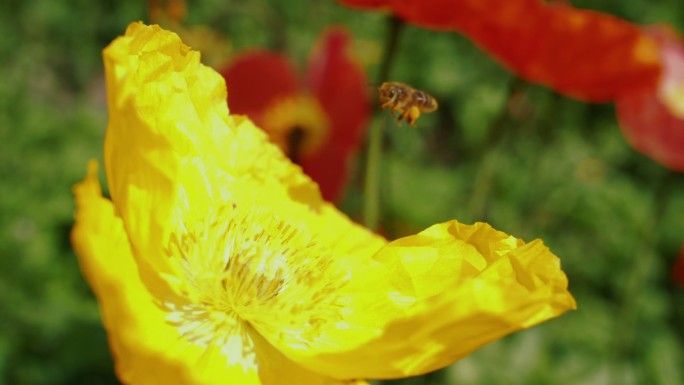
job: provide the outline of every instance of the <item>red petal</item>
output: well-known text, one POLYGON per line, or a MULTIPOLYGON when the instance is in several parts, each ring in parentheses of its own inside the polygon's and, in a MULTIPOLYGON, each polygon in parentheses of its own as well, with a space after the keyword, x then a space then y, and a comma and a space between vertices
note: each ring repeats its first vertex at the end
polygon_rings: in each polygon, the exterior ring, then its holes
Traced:
POLYGON ((613 16, 593 11, 582 10, 557 3, 549 4, 536 0, 390 0, 392 8, 397 15, 412 23, 428 28, 457 31, 465 35, 497 59, 513 72, 530 81, 546 85, 561 93, 589 101, 612 101, 620 94, 654 84, 659 77, 661 65, 657 53, 655 42, 645 36, 637 26, 613 16))
POLYGON ((329 135, 325 145, 315 154, 302 160, 304 171, 320 184, 323 195, 326 199, 336 201, 341 195, 347 176, 347 166, 351 157, 360 147, 370 111, 370 102, 366 91, 367 79, 362 68, 349 54, 349 37, 346 30, 338 27, 329 29, 323 33, 318 43, 312 51, 309 61, 306 84, 314 96, 318 99, 328 116, 330 124, 329 135))
POLYGON ((677 38, 660 31, 650 31, 651 35, 658 40, 661 46, 661 52, 666 66, 661 80, 659 84, 641 92, 621 96, 616 103, 617 115, 622 129, 627 139, 634 148, 670 168, 679 171, 684 171, 684 119, 676 117, 662 101, 662 88, 671 82, 681 82, 684 76, 684 67, 676 65, 684 60, 684 48, 677 38))
POLYGON ((262 51, 254 51, 240 55, 219 73, 226 79, 229 109, 232 113, 248 115, 257 125, 261 125, 261 117, 266 108, 278 99, 287 97, 296 94, 300 87, 294 71, 286 59, 279 54, 262 51))
POLYGON ((326 145, 315 153, 302 160, 301 165, 305 173, 318 183, 322 195, 327 201, 334 202, 338 202, 342 197, 348 182, 349 160, 349 153, 342 148, 331 145, 326 145))

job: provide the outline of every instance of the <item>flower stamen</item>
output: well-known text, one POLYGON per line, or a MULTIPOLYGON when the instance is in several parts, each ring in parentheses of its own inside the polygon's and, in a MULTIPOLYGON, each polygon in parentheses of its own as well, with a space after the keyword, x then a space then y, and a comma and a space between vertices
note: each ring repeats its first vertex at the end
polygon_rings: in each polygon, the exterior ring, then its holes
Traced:
POLYGON ((245 346, 251 346, 249 331, 273 333, 294 343, 306 344, 325 322, 340 321, 344 303, 337 293, 347 282, 348 278, 316 241, 294 224, 286 222, 269 210, 258 208, 241 209, 234 205, 229 205, 195 224, 183 223, 181 232, 172 234, 166 253, 179 272, 176 278, 178 299, 166 301, 161 305, 168 313, 167 321, 178 329, 179 334, 189 341, 205 347, 211 345, 225 346, 234 336, 241 336, 245 346))

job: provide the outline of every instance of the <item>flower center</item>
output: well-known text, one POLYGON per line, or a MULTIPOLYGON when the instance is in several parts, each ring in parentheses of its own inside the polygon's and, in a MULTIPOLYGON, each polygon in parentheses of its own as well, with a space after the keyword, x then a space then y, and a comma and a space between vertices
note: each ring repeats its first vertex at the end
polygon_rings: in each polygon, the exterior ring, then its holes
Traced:
POLYGON ((203 346, 220 345, 229 357, 237 351, 243 359, 254 352, 250 332, 280 336, 292 343, 305 345, 324 322, 337 322, 344 306, 337 292, 348 281, 342 270, 327 254, 325 249, 303 230, 281 219, 271 211, 260 209, 244 209, 231 205, 193 225, 183 223, 182 231, 172 234, 167 252, 179 274, 169 280, 179 297, 161 304, 168 313, 167 321, 178 328, 180 334, 190 341, 203 346))
POLYGON ((310 96, 306 95, 300 95, 279 100, 272 104, 265 112, 262 124, 265 131, 269 134, 271 141, 280 147, 295 163, 300 161, 302 157, 315 152, 322 146, 328 133, 329 127, 327 115, 318 101, 310 96))

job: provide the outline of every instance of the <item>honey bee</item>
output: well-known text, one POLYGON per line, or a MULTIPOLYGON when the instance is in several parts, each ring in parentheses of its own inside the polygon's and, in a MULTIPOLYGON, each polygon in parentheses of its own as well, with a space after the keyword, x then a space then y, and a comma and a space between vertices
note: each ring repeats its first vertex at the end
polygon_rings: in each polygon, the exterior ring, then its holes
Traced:
POLYGON ((415 121, 419 118, 421 112, 425 113, 434 111, 439 107, 436 99, 424 91, 418 90, 406 84, 398 82, 384 82, 378 88, 379 96, 379 100, 381 108, 389 108, 393 117, 395 112, 399 112, 398 123, 404 118, 410 125, 414 126, 415 121))

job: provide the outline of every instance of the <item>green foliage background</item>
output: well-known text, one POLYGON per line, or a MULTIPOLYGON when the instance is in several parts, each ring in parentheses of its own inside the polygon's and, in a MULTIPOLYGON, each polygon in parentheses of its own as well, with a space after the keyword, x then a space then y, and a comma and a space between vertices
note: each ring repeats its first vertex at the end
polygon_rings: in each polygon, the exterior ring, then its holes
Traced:
MULTIPOLYGON (((673 285, 669 271, 684 239, 684 178, 634 152, 622 137, 611 105, 590 105, 562 97, 543 87, 524 83, 504 70, 462 36, 407 27, 402 35, 390 76, 429 91, 440 100, 440 111, 421 118, 418 128, 386 126, 382 200, 382 227, 389 236, 405 235, 442 220, 486 221, 501 230, 529 240, 540 236, 561 258, 580 309, 542 325, 495 342, 443 371, 390 384, 659 384, 684 384, 684 290, 673 285)), ((106 120, 101 50, 132 21, 147 19, 146 2, 133 0, 101 1, 4 0, 0 5, 0 310, 0 384, 117 384, 95 300, 82 278, 68 238, 74 212, 70 187, 84 176, 87 159, 100 157, 106 120)), ((229 37, 234 50, 260 46, 284 49, 301 65, 321 29, 332 23, 347 25, 358 40, 357 48, 374 80, 387 31, 384 14, 348 10, 330 1, 257 1, 201 0, 189 2, 187 24, 206 24, 229 37)), ((605 11, 642 24, 668 22, 684 33, 684 3, 678 0, 637 0, 624 2, 583 0, 574 5, 605 11)), ((358 216, 361 186, 353 184, 342 208, 358 216)), ((386 124, 378 111, 372 124, 386 124)))

